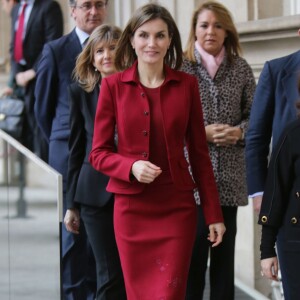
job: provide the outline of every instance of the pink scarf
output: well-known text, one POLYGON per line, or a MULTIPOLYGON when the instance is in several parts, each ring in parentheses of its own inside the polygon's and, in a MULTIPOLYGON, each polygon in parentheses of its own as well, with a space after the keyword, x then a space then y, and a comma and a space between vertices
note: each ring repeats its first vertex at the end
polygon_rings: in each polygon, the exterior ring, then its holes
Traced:
POLYGON ((196 50, 200 53, 201 58, 201 62, 204 67, 205 67, 212 79, 214 78, 218 70, 218 69, 222 62, 224 58, 225 54, 225 47, 223 46, 220 52, 215 56, 212 55, 207 52, 201 47, 197 41, 195 41, 195 46, 196 50))

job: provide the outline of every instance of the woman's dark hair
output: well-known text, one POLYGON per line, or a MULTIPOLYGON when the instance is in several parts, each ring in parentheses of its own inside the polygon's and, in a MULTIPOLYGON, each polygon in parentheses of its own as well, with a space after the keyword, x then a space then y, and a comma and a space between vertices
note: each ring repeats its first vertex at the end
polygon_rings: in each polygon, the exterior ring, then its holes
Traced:
POLYGON ((152 21, 150 20, 160 19, 167 24, 168 29, 168 33, 171 39, 171 43, 169 48, 163 61, 169 66, 175 69, 179 69, 182 63, 182 51, 181 40, 180 36, 179 31, 175 22, 168 10, 162 6, 155 4, 147 4, 137 9, 132 16, 128 22, 124 31, 118 43, 116 52, 115 65, 118 70, 123 70, 131 67, 134 62, 137 58, 135 51, 132 47, 131 40, 135 33, 137 29, 147 22, 152 21))

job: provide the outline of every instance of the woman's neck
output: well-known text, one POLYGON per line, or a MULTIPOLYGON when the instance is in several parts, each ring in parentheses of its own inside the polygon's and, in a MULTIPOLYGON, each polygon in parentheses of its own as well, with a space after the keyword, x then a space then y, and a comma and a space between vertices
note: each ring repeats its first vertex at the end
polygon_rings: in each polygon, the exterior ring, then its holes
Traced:
POLYGON ((138 73, 141 84, 149 88, 155 88, 161 86, 165 79, 164 71, 163 69, 163 65, 159 67, 156 65, 151 66, 143 64, 138 64, 138 73))

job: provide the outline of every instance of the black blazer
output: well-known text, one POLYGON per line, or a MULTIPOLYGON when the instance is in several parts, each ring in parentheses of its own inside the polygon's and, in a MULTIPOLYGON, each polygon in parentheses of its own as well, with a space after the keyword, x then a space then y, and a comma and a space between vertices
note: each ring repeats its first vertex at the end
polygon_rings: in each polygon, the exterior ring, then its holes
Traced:
POLYGON ((272 234, 275 238, 279 229, 283 226, 285 227, 285 237, 286 241, 284 246, 291 249, 300 250, 300 190, 300 119, 290 124, 284 131, 279 139, 278 143, 275 148, 270 162, 266 184, 264 191, 263 199, 259 219, 259 224, 270 227, 274 233, 272 234))
MULTIPOLYGON (((59 38, 63 33, 63 17, 60 5, 56 1, 50 0, 35 0, 27 25, 23 45, 23 53, 27 64, 25 69, 36 69, 44 44, 52 40, 59 38)), ((11 43, 10 48, 12 67, 14 74, 18 73, 17 64, 14 60, 14 50, 15 28, 15 24, 18 18, 18 13, 20 4, 17 4, 12 11, 11 43)))
POLYGON ((70 122, 69 153, 67 189, 67 208, 73 208, 78 206, 78 203, 100 207, 105 205, 113 195, 105 190, 109 179, 109 177, 95 170, 90 164, 88 160, 88 157, 91 150, 94 127, 94 121, 99 93, 99 86, 96 87, 93 92, 89 93, 85 92, 77 83, 73 83, 68 88, 70 108, 70 122))

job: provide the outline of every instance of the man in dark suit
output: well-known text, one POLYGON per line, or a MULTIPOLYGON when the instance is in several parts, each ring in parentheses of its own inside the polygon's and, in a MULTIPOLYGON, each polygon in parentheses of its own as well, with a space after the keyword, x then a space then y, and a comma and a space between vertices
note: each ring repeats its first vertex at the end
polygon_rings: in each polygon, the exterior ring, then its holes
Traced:
MULTIPOLYGON (((250 118, 249 127, 246 138, 247 179, 248 187, 248 192, 254 199, 256 212, 259 213, 262 195, 264 188, 268 165, 268 159, 271 139, 272 137, 272 148, 276 145, 280 134, 287 124, 297 118, 297 112, 295 103, 299 98, 297 87, 297 83, 300 75, 300 50, 287 56, 276 59, 266 62, 260 76, 256 90, 252 107, 250 118)), ((298 33, 300 37, 300 28, 298 33)))
MULTIPOLYGON (((299 99, 298 86, 298 82, 300 74, 300 50, 287 56, 276 59, 266 62, 260 76, 256 90, 250 116, 249 126, 246 138, 246 154, 248 194, 253 200, 254 210, 259 213, 261 205, 264 188, 268 170, 268 160, 270 152, 276 145, 280 135, 287 124, 297 118, 297 111, 295 103, 299 99), (270 149, 271 138, 272 140, 272 145, 270 149)), ((283 251, 281 246, 285 236, 279 235, 277 241, 277 251, 283 251)), ((298 34, 300 37, 300 28, 298 34)))
POLYGON ((10 49, 11 57, 11 67, 12 77, 17 86, 23 87, 24 98, 27 115, 26 127, 24 133, 24 144, 46 161, 47 159, 48 147, 37 128, 33 110, 34 102, 34 93, 36 70, 44 44, 50 41, 61 37, 63 33, 63 18, 61 9, 58 3, 52 0, 23 0, 12 9, 12 36, 10 49), (21 35, 22 52, 20 57, 16 55, 18 29, 21 22, 20 19, 24 9, 24 20, 21 35))
MULTIPOLYGON (((63 175, 64 215, 66 211, 66 205, 65 200, 69 151, 68 146, 68 141, 70 132, 69 125, 69 108, 67 88, 72 81, 72 72, 75 66, 76 58, 81 51, 85 42, 91 33, 95 28, 103 23, 107 14, 107 0, 70 0, 71 13, 76 25, 73 31, 57 40, 51 42, 45 45, 37 73, 37 81, 35 91, 36 100, 34 109, 38 124, 49 144, 49 164, 55 169, 63 175)), ((85 229, 82 227, 79 235, 75 235, 67 231, 62 223, 62 282, 63 286, 64 300, 83 299, 94 299, 94 294, 96 290, 96 283, 95 264, 91 249, 86 236, 85 229)))

